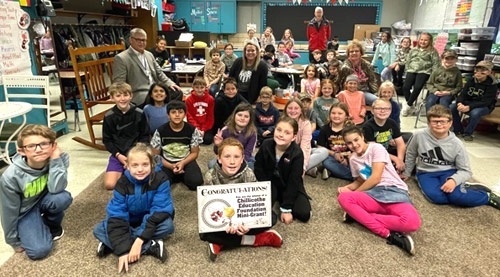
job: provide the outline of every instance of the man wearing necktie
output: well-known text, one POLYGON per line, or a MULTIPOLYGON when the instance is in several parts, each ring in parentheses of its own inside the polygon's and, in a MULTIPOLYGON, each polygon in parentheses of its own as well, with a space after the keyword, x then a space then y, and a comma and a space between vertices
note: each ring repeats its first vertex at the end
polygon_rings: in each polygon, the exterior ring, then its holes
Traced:
POLYGON ((142 108, 150 86, 155 83, 160 83, 172 90, 169 94, 175 93, 177 97, 182 89, 166 76, 156 62, 153 54, 146 50, 147 38, 147 34, 143 29, 135 28, 131 30, 129 39, 130 47, 115 57, 113 65, 113 82, 125 82, 131 85, 133 92, 133 97, 132 102, 142 108))

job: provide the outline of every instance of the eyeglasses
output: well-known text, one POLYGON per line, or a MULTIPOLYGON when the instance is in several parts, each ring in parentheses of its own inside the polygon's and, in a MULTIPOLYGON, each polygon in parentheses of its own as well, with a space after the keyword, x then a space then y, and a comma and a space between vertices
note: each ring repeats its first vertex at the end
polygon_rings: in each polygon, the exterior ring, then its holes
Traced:
POLYGON ((349 53, 360 53, 360 50, 350 50, 349 53))
POLYGON ((145 43, 147 43, 147 39, 140 39, 132 37, 131 38, 138 42, 145 43))
POLYGON ((449 123, 451 121, 449 120, 430 120, 430 124, 433 125, 444 125, 449 123))
POLYGON ((378 111, 391 111, 391 108, 387 107, 386 108, 378 107, 374 107, 373 110, 378 111))
POLYGON ((31 144, 23 146, 23 148, 29 151, 36 151, 36 148, 39 147, 40 147, 41 150, 44 150, 48 148, 53 144, 50 142, 40 142, 42 143, 35 144, 31 144))

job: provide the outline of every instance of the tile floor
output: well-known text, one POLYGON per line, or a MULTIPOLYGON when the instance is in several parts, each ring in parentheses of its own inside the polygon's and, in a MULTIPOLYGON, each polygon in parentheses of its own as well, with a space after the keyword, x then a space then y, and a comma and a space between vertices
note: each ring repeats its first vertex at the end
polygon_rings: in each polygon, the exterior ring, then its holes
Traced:
MULTIPOLYGON (((68 124, 70 128, 70 133, 58 138, 57 142, 61 149, 70 154, 70 166, 68 170, 68 189, 75 198, 93 180, 105 170, 109 156, 108 152, 95 150, 76 142, 71 138, 78 136, 88 138, 88 133, 83 112, 79 111, 81 132, 74 132, 74 114, 72 110, 68 110, 68 124)), ((498 132, 493 134, 477 133, 474 141, 465 143, 469 156, 474 174, 473 178, 477 181, 481 182, 491 187, 496 188, 497 182, 500 187, 499 176, 497 172, 500 165, 500 133, 498 132)), ((0 227, 0 266, 13 254, 12 248, 5 243, 2 230, 0 227)), ((415 116, 402 118, 402 131, 410 131, 414 130, 415 116)), ((424 128, 426 125, 425 121, 420 121, 417 128, 424 128)), ((60 93, 58 87, 52 88, 54 94, 60 93)), ((96 133, 100 134, 99 128, 96 128, 96 133)))

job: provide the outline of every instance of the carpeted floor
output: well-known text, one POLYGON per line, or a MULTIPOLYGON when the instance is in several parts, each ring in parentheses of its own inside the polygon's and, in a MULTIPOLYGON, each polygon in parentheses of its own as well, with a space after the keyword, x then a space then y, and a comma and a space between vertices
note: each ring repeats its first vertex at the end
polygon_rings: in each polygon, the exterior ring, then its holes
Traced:
MULTIPOLYGON (((500 228, 500 211, 490 207, 466 208, 432 205, 422 195, 414 181, 410 182, 411 197, 422 218, 422 228, 413 235, 416 246, 416 255, 411 257, 397 247, 386 244, 384 239, 376 236, 358 224, 344 224, 341 220, 342 212, 336 199, 336 187, 346 182, 335 179, 323 180, 306 177, 306 189, 312 198, 313 216, 308 224, 293 222, 289 227, 279 222, 275 228, 285 238, 281 249, 265 247, 258 248, 246 247, 221 252, 216 263, 211 263, 207 257, 207 244, 199 239, 197 229, 195 192, 188 191, 183 184, 172 185, 172 193, 176 208, 175 233, 165 241, 169 254, 169 260, 164 264, 149 256, 143 256, 138 263, 131 265, 129 273, 135 276, 250 276, 313 276, 500 276, 500 239, 497 232, 500 228)), ((32 262, 23 254, 16 254, 0 268, 0 276, 101 276, 117 274, 117 258, 112 255, 100 260, 95 255, 97 243, 92 234, 93 227, 105 217, 105 207, 112 194, 102 188, 102 175, 95 180, 77 197, 68 211, 64 222, 65 236, 57 242, 51 255, 42 261, 32 262)), ((202 156, 209 157, 212 147, 202 147, 202 156)), ((202 170, 206 171, 206 159, 200 159, 202 170)))

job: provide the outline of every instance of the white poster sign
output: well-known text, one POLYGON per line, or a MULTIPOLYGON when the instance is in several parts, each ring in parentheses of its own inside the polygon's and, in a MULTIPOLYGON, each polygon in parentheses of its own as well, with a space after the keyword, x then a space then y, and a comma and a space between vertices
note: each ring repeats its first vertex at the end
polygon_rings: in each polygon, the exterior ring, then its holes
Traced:
POLYGON ((203 233, 225 231, 227 227, 232 226, 244 225, 250 228, 270 227, 272 223, 271 194, 271 186, 270 182, 255 182, 253 183, 246 183, 226 185, 200 186, 197 188, 199 233, 203 233))
POLYGON ((31 68, 31 61, 29 51, 29 44, 30 38, 27 30, 30 20, 29 15, 20 8, 19 2, 10 2, 0 1, 0 86, 1 84, 1 75, 32 75, 31 68))

